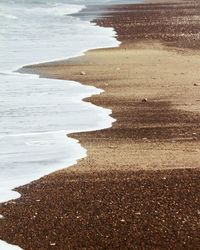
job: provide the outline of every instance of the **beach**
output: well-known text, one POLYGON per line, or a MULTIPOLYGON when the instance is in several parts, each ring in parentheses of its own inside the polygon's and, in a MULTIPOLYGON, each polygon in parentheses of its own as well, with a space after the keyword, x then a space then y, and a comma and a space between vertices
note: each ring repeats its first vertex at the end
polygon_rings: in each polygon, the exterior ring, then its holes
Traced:
MULTIPOLYGON (((186 1, 153 4, 149 3, 132 5, 114 5, 102 7, 98 17, 93 21, 100 26, 114 28, 121 45, 116 48, 90 50, 83 56, 57 62, 24 67, 21 72, 38 74, 42 77, 76 81, 103 89, 103 93, 84 100, 112 110, 112 117, 116 120, 111 128, 98 131, 71 134, 70 137, 77 139, 87 151, 87 156, 72 167, 54 173, 30 184, 16 189, 23 195, 19 200, 8 202, 0 206, 0 212, 5 218, 0 223, 0 238, 26 249, 156 249, 199 249, 200 241, 200 196, 199 192, 200 134, 200 113, 200 84, 199 71, 200 63, 199 50, 200 6, 197 1, 186 1)), ((78 15, 91 15, 98 10, 89 6, 78 15)))

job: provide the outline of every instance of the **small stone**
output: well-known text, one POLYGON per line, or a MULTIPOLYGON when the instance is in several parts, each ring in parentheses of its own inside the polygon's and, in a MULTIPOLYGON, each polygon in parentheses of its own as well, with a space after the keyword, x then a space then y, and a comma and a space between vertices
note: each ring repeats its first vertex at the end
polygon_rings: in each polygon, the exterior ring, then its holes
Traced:
POLYGON ((199 86, 199 84, 198 83, 194 83, 194 86, 199 86))
POLYGON ((109 148, 113 149, 117 148, 117 146, 111 145, 107 147, 109 147, 109 148))
POLYGON ((147 102, 148 100, 149 99, 146 98, 142 99, 142 102, 147 102))
POLYGON ((121 222, 125 222, 125 220, 123 219, 121 219, 121 222))
POLYGON ((138 215, 141 215, 141 212, 137 212, 134 214, 138 215))
POLYGON ((12 204, 16 204, 16 202, 14 201, 10 201, 7 203, 12 204))
POLYGON ((165 180, 168 178, 164 177, 161 179, 165 180))
POLYGON ((4 216, 0 214, 0 219, 4 219, 4 216))
POLYGON ((82 71, 81 73, 80 71, 80 75, 86 75, 86 72, 82 71))
POLYGON ((57 244, 55 243, 50 243, 50 246, 55 246, 57 244))

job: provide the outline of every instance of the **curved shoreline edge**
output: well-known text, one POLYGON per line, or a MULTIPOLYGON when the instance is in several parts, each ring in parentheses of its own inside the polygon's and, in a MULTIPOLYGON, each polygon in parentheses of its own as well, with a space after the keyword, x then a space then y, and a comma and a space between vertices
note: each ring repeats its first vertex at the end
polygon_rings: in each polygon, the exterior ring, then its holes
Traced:
MULTIPOLYGON (((80 51, 77 55, 72 56, 68 58, 56 58, 50 61, 39 62, 35 62, 27 65, 23 65, 17 68, 13 69, 13 71, 11 72, 4 72, 7 74, 11 74, 16 75, 20 74, 25 75, 30 75, 37 80, 37 78, 39 78, 57 80, 64 81, 61 79, 59 79, 51 77, 45 77, 45 75, 35 72, 31 70, 27 70, 27 69, 37 67, 44 64, 48 64, 55 63, 58 61, 64 61, 79 57, 84 55, 89 49, 85 49, 87 50, 80 51)), ((94 95, 98 95, 102 93, 104 90, 93 87, 93 88, 97 90, 98 93, 92 94, 85 97, 80 101, 84 102, 87 99, 94 95)), ((13 198, 11 199, 6 200, 0 203, 0 204, 14 200, 16 200, 20 198, 19 193, 16 191, 18 187, 17 187, 13 189, 13 192, 15 192, 17 197, 15 199, 13 194, 13 198)), ((83 11, 83 10, 88 7, 84 6, 81 6, 81 9, 76 13, 66 14, 70 16, 76 15, 80 15, 79 13, 83 11)), ((116 41, 115 47, 114 44, 106 46, 100 48, 113 48, 119 46, 120 43, 116 41)), ((98 129, 109 128, 115 120, 114 118, 112 121, 110 120, 108 125, 102 126, 103 127, 98 129)), ((105 109, 106 112, 105 117, 106 115, 110 116, 112 112, 113 111, 109 109, 105 109)), ((114 38, 116 34, 115 35, 114 29, 113 31, 111 27, 110 31, 114 34, 111 35, 109 36, 114 38)), ((91 130, 86 131, 84 130, 80 132, 84 132, 96 130, 95 128, 91 128, 91 130)), ((78 84, 82 85, 80 82, 74 81, 74 84, 78 84)), ((79 144, 80 144, 78 139, 75 139, 71 138, 75 141, 79 144)), ((46 133, 54 133, 54 131, 46 131, 48 132, 43 132, 46 133)), ((99 49, 99 46, 91 49, 92 50, 99 49)), ((35 133, 30 133, 33 134, 41 134, 37 132, 35 133)), ((67 133, 66 136, 70 135, 72 133, 67 133)), ((67 79, 66 80, 66 81, 71 82, 73 82, 67 79)), ((52 173, 47 173, 47 175, 53 173, 51 172, 52 173)), ((77 162, 73 164, 74 166, 77 162)), ((64 169, 68 167, 63 167, 64 169)), ((56 170, 54 171, 58 171, 60 170, 56 170)), ((29 184, 24 184, 27 185, 29 184)))
MULTIPOLYGON (((29 181, 26 183, 16 187, 11 190, 12 194, 8 194, 11 196, 6 200, 3 200, 0 204, 0 205, 9 204, 16 204, 21 197, 21 192, 19 191, 22 186, 25 186, 42 178, 57 171, 59 171, 75 165, 77 164, 77 161, 82 159, 86 157, 86 153, 87 151, 84 147, 85 153, 84 157, 80 152, 80 157, 76 159, 74 163, 69 165, 65 166, 62 163, 62 167, 47 171, 45 175, 41 176, 40 176, 36 179, 34 178, 31 182, 29 181)), ((47 78, 43 75, 42 75, 24 70, 35 65, 42 65, 48 63, 53 63, 57 61, 66 60, 82 56, 89 50, 87 49, 83 51, 81 53, 81 50, 78 54, 68 58, 56 58, 50 61, 49 61, 34 63, 28 65, 24 65, 15 69, 14 68, 12 72, 5 72, 5 74, 11 74, 11 73, 15 75, 20 74, 27 75, 29 74, 37 80, 37 78, 47 78)), ((91 126, 91 129, 83 130, 81 132, 91 131, 104 129, 109 128, 111 127, 113 122, 115 122, 115 119, 111 117, 112 110, 107 109, 103 109, 105 110, 105 119, 107 115, 111 118, 106 121, 105 120, 105 124, 101 126, 99 123, 99 128, 95 128, 91 126)), ((0 240, 0 248, 9 249, 22 249, 16 245, 7 243, 6 241, 0 240)), ((98 95, 99 94, 104 90, 93 87, 98 91, 95 92, 100 92, 94 94, 92 93, 86 97, 85 97, 80 101, 84 102, 84 100, 94 95, 98 95)), ((67 137, 71 140, 72 140, 81 146, 81 145, 78 139, 75 139, 69 136, 70 134, 71 133, 66 133, 66 137, 67 137)), ((114 43, 112 41, 112 45, 107 45, 109 46, 104 45, 103 47, 95 47, 91 49, 93 49, 114 47, 114 43)), ((115 36, 114 30, 110 29, 110 31, 114 34, 110 35, 110 36, 114 38, 115 36)), ((86 8, 86 6, 82 7, 82 9, 77 12, 77 14, 86 8)), ((2 216, 1 221, 6 220, 6 219, 7 218, 2 216)), ((116 48, 119 44, 119 43, 116 39, 116 48)), ((74 84, 78 84, 82 85, 82 84, 78 82, 74 82, 74 84)), ((54 133, 54 131, 49 131, 51 132, 44 132, 47 133, 54 133)), ((70 13, 72 14, 67 14, 69 15, 73 15, 76 13, 70 13)), ((55 78, 54 80, 60 80, 55 78)), ((36 134, 38 133, 34 133, 32 134, 36 134)), ((54 78, 49 77, 52 79, 54 78)))

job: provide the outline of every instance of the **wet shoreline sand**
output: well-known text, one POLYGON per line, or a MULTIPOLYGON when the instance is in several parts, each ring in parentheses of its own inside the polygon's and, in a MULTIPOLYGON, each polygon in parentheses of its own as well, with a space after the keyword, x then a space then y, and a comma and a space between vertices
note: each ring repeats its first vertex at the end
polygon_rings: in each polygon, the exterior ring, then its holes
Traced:
POLYGON ((25 249, 169 249, 199 249, 200 200, 199 187, 200 138, 199 89, 200 80, 198 74, 200 65, 198 32, 200 13, 200 5, 193 0, 176 4, 155 4, 107 6, 104 14, 94 22, 105 27, 114 27, 122 44, 119 48, 92 50, 84 56, 65 61, 24 68, 26 72, 35 72, 47 77, 79 81, 84 84, 89 84, 106 90, 103 94, 92 97, 87 100, 97 105, 112 109, 112 116, 117 120, 110 129, 86 133, 73 134, 72 137, 78 139, 88 151, 88 156, 69 169, 57 172, 31 184, 18 189, 22 194, 22 198, 15 202, 11 202, 1 205, 0 212, 7 218, 0 223, 0 238, 19 245, 25 249), (80 74, 84 70, 84 75, 80 74))

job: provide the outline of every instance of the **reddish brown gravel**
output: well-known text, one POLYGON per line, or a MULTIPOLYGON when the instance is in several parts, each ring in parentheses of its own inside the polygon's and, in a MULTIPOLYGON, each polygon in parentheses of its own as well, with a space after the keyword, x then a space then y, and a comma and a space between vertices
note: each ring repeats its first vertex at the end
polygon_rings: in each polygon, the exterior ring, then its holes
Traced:
POLYGON ((200 48, 200 41, 199 37, 200 23, 199 19, 200 11, 200 2, 195 0, 193 1, 182 1, 180 3, 173 1, 173 3, 162 3, 152 4, 122 5, 111 6, 106 9, 109 13, 102 14, 103 18, 96 20, 97 24, 106 27, 114 27, 117 32, 120 41, 160 40, 170 46, 194 48, 200 48), (124 23, 126 26, 124 29, 124 23))
MULTIPOLYGON (((74 174, 51 176, 34 183, 21 189, 23 194, 23 198, 19 200, 18 205, 10 203, 1 207, 0 212, 10 219, 5 223, 6 229, 6 239, 10 239, 26 249, 123 249, 199 249, 200 241, 199 235, 200 231, 199 219, 200 213, 200 176, 199 170, 172 170, 174 171, 130 172, 114 172, 94 174, 74 174), (13 228, 13 221, 16 223, 13 228)), ((2 234, 2 225, 0 229, 0 234, 2 234)))

